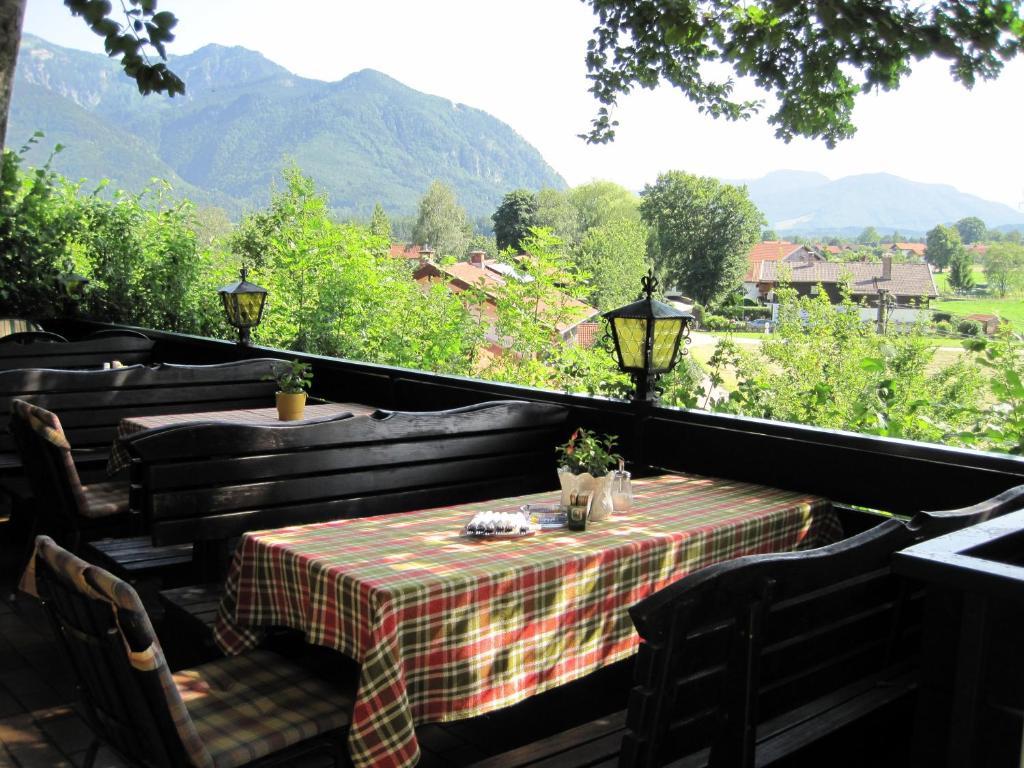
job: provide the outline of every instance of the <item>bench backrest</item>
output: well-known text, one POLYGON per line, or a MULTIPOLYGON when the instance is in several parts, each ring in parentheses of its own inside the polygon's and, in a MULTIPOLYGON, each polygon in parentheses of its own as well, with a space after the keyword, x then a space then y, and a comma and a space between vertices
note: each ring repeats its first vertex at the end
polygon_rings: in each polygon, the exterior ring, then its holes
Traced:
POLYGON ((0 370, 35 368, 64 369, 101 369, 103 364, 116 360, 127 366, 135 364, 148 364, 152 362, 153 349, 155 342, 139 334, 131 336, 106 336, 79 341, 61 342, 33 341, 22 344, 18 343, 0 344, 0 370))
POLYGON ((232 363, 204 366, 162 364, 152 367, 137 365, 119 369, 87 371, 32 369, 0 371, 0 453, 14 451, 12 439, 7 429, 12 400, 21 399, 56 413, 60 419, 68 441, 76 451, 87 449, 105 450, 111 447, 120 420, 124 417, 273 406, 276 383, 262 380, 278 361, 271 359, 255 359, 232 363))
POLYGON ((172 426, 131 436, 123 442, 131 457, 132 509, 146 515, 155 544, 224 539, 249 530, 393 512, 528 493, 557 487, 554 446, 565 439, 567 410, 557 405, 512 401, 500 401, 447 411, 416 413, 379 411, 368 416, 338 417, 301 425, 253 425, 214 423, 172 426))
POLYGON ((675 583, 635 605, 630 612, 642 640, 636 665, 636 685, 631 693, 620 764, 624 766, 659 766, 708 749, 708 766, 754 766, 757 737, 780 725, 784 714, 797 712, 840 689, 871 683, 873 677, 918 657, 923 593, 891 573, 890 555, 912 543, 1007 512, 1024 501, 1024 486, 973 507, 938 513, 922 512, 909 523, 893 519, 835 544, 804 552, 745 557, 704 569, 675 583))

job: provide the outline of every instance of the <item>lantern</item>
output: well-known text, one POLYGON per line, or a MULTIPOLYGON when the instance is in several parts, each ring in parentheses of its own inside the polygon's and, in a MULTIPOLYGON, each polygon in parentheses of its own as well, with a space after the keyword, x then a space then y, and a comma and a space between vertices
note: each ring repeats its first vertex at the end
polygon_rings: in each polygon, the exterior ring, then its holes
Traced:
POLYGON ((90 282, 88 278, 76 273, 70 273, 59 278, 59 280, 67 296, 73 299, 78 299, 83 296, 86 286, 90 282))
POLYGON ((243 345, 249 344, 250 338, 250 329, 259 325, 261 321, 267 294, 266 289, 247 281, 247 269, 243 266, 240 272, 240 281, 223 287, 218 290, 223 302, 224 309, 228 322, 239 330, 239 343, 243 345))
POLYGON ((655 384, 657 377, 675 367, 682 347, 685 355, 684 342, 689 344, 689 324, 694 317, 652 297, 658 283, 651 270, 642 280, 643 294, 638 301, 603 314, 610 324, 619 368, 633 377, 636 387, 634 400, 653 403, 657 398, 655 384))

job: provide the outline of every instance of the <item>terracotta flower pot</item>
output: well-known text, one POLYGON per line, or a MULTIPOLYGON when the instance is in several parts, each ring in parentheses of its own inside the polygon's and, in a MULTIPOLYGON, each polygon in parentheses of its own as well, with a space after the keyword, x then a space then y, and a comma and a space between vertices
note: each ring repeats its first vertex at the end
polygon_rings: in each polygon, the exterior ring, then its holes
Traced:
POLYGON ((307 393, 303 392, 297 393, 285 393, 280 391, 276 393, 276 403, 278 412, 279 420, 284 421, 299 420, 303 418, 305 405, 307 397, 307 393))

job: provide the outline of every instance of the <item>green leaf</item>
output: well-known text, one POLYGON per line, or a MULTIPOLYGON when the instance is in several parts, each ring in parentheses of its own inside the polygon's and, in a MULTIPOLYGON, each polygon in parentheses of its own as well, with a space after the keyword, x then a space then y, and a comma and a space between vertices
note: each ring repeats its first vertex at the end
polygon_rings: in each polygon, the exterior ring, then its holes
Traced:
POLYGON ((867 372, 881 372, 885 370, 885 361, 880 358, 865 357, 858 362, 861 369, 867 372))

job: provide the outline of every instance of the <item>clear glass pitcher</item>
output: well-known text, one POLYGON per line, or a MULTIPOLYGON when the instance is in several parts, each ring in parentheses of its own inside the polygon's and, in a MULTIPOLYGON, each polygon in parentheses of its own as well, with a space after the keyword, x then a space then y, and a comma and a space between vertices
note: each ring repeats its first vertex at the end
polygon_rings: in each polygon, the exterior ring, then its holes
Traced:
POLYGON ((611 479, 611 486, 610 490, 612 501, 612 506, 614 511, 627 511, 631 509, 633 505, 633 496, 631 484, 631 473, 624 470, 617 470, 610 473, 611 479))

